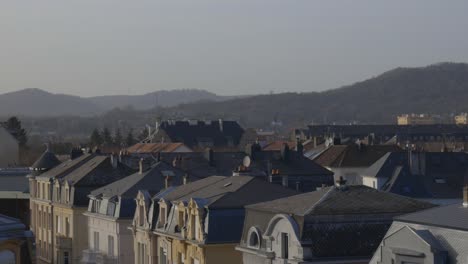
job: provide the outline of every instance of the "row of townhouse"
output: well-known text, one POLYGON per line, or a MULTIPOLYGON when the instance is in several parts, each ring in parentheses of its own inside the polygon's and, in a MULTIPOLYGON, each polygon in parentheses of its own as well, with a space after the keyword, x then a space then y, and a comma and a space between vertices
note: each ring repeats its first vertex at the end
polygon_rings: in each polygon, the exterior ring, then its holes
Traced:
POLYGON ((128 157, 112 155, 108 156, 97 153, 83 153, 77 150, 73 151, 70 159, 62 163, 48 150, 31 166, 32 172, 29 176, 31 228, 35 236, 37 263, 77 263, 81 261, 99 261, 104 257, 98 254, 100 250, 109 249, 111 253, 107 258, 111 261, 119 258, 123 248, 131 248, 114 234, 130 234, 128 219, 133 219, 133 209, 136 190, 145 189, 154 194, 166 188, 179 185, 222 172, 222 175, 232 175, 235 170, 238 174, 251 173, 266 184, 270 181, 297 190, 297 180, 305 189, 332 183, 332 172, 299 155, 286 151, 280 152, 263 152, 252 145, 256 152, 229 152, 215 153, 211 150, 199 153, 167 153, 149 157, 144 160, 138 155, 132 155, 128 157), (251 157, 251 166, 243 166, 246 157, 251 157), (103 229, 107 229, 106 234, 99 234, 103 229), (138 165, 133 164, 133 160, 137 160, 138 165), (288 185, 288 179, 294 183, 288 185), (273 178, 272 171, 277 171, 273 178), (121 221, 128 221, 122 225, 121 221))
POLYGON ((83 251, 88 245, 87 220, 83 213, 88 210, 88 195, 90 191, 106 185, 118 179, 125 177, 131 170, 118 163, 110 157, 93 154, 83 154, 60 164, 53 153, 46 151, 32 167, 33 173, 29 175, 31 220, 30 227, 35 236, 37 263, 79 263, 83 251))
MULTIPOLYGON (((368 263, 375 252, 389 252, 382 241, 396 231, 392 224, 394 217, 431 208, 432 204, 368 187, 347 185, 343 178, 338 179, 335 185, 302 194, 287 184, 273 184, 257 173, 261 163, 260 154, 252 155, 253 164, 234 171, 234 176, 202 176, 198 167, 196 177, 186 168, 178 166, 179 157, 172 164, 159 157, 150 166, 140 159, 137 171, 133 172, 113 156, 108 157, 94 154, 85 154, 49 169, 44 166, 36 166, 37 175, 30 176, 31 192, 32 228, 36 236, 38 263, 123 263, 160 264, 188 263, 192 264, 231 263, 368 263)), ((464 233, 458 237, 466 240, 468 236, 464 233)), ((464 215, 468 211, 462 210, 457 216, 464 215)), ((381 253, 380 261, 388 256, 381 253)), ((280 165, 270 162, 268 167, 280 165)), ((52 160, 54 155, 44 153, 52 160)), ((292 163, 289 157, 284 164, 292 163)), ((463 258, 463 252, 456 252, 463 258)))

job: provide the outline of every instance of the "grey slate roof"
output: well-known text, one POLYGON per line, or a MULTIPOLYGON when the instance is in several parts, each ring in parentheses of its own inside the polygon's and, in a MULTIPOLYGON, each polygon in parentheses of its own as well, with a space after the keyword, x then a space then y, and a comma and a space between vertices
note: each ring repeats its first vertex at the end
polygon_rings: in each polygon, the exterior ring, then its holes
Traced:
POLYGON ((39 178, 60 178, 69 173, 80 166, 84 163, 86 162, 94 156, 93 154, 86 154, 72 160, 68 160, 62 163, 50 170, 40 175, 39 174, 39 178))
POLYGON ((397 195, 376 190, 366 186, 347 186, 339 187, 333 186, 317 191, 302 194, 272 201, 247 206, 247 208, 264 211, 278 213, 284 213, 302 216, 311 215, 336 215, 359 214, 375 214, 404 213, 434 207, 432 204, 397 195))
POLYGON ((138 172, 114 182, 101 188, 94 190, 90 195, 103 195, 103 197, 111 197, 115 196, 128 197, 134 199, 139 190, 146 190, 152 193, 156 193, 165 188, 165 176, 163 175, 167 170, 173 173, 171 184, 176 185, 181 185, 183 181, 184 172, 164 162, 158 162, 149 169, 141 174, 138 172))
POLYGON ((51 152, 47 149, 34 163, 31 167, 32 169, 37 170, 48 170, 53 168, 61 163, 55 155, 55 154, 51 152))
POLYGON ((382 190, 406 196, 417 198, 424 198, 453 199, 461 197, 460 187, 468 180, 468 154, 464 153, 412 153, 412 164, 409 160, 409 153, 397 152, 385 156, 368 169, 361 175, 388 179, 382 188, 382 190))
MULTIPOLYGON (((187 201, 192 198, 202 200, 205 207, 214 208, 242 208, 246 205, 262 201, 268 201, 275 198, 291 196, 292 195, 297 194, 297 192, 278 185, 272 184, 251 176, 237 176, 222 178, 215 177, 220 180, 215 180, 208 185, 176 199, 182 201, 187 201)), ((174 191, 173 194, 178 191, 174 191)))
POLYGON ((459 230, 468 231, 468 208, 464 207, 461 203, 451 205, 438 207, 409 214, 401 216, 396 218, 395 221, 402 222, 433 226, 459 230))
POLYGON ((230 121, 220 120, 218 121, 205 122, 203 121, 197 121, 193 123, 189 121, 165 121, 160 124, 159 129, 164 131, 171 140, 173 142, 181 142, 190 147, 196 147, 200 141, 204 141, 205 139, 209 139, 215 147, 220 146, 228 146, 230 141, 234 146, 238 145, 245 130, 235 121, 230 121))

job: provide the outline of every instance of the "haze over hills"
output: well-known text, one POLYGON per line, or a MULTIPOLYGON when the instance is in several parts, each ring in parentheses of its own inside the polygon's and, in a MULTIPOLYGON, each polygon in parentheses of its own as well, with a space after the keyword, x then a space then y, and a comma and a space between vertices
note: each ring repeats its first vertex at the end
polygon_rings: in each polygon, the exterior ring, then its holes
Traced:
POLYGON ((460 63, 440 63, 424 67, 414 68, 397 68, 370 79, 337 89, 322 92, 302 93, 288 93, 268 95, 261 95, 227 101, 222 103, 209 102, 187 104, 167 109, 166 116, 175 113, 182 117, 201 117, 210 119, 221 116, 228 118, 241 120, 243 123, 255 126, 265 126, 274 119, 278 119, 287 125, 300 126, 313 122, 318 123, 331 123, 335 122, 348 123, 355 121, 367 123, 395 123, 396 115, 404 113, 417 113, 448 114, 468 111, 468 64, 460 63))
POLYGON ((3 94, 0 95, 0 116, 4 117, 13 115, 20 116, 29 116, 33 117, 46 116, 62 116, 66 115, 87 116, 102 113, 103 109, 89 100, 80 97, 61 94, 54 94, 35 88, 31 88, 3 94))
POLYGON ((92 97, 88 99, 95 104, 106 110, 110 110, 117 107, 130 106, 138 110, 148 109, 156 106, 161 107, 166 107, 175 106, 184 103, 189 103, 203 100, 216 101, 221 101, 233 98, 228 96, 219 96, 206 90, 194 89, 185 89, 181 90, 166 90, 158 91, 141 95, 127 96, 129 95, 105 96, 92 97))
MULTIPOLYGON (((397 68, 370 79, 340 88, 323 92, 272 94, 233 98, 222 97, 202 90, 188 90, 162 91, 140 96, 109 96, 90 98, 52 94, 35 89, 30 89, 8 94, 0 95, 0 112, 3 117, 9 114, 29 116, 87 115, 101 113, 116 106, 134 105, 135 109, 154 108, 142 111, 147 115, 141 115, 141 110, 127 111, 126 116, 134 121, 156 115, 165 118, 217 119, 221 118, 239 120, 244 126, 265 127, 274 119, 282 121, 287 126, 302 126, 312 122, 319 123, 349 123, 355 121, 363 123, 394 123, 396 115, 404 113, 416 113, 449 114, 463 112, 468 112, 468 64, 460 63, 440 63, 424 67, 414 68, 397 68), (166 107, 154 109, 155 105, 166 107)), ((109 113, 101 117, 111 125, 113 119, 120 120, 122 115, 109 113)), ((151 120, 142 120, 138 123, 151 123, 151 120)))
POLYGON ((86 98, 82 97, 60 94, 54 94, 35 88, 30 88, 14 92, 0 94, 0 116, 7 116, 14 115, 35 117, 52 116, 63 116, 67 115, 80 116, 87 116, 98 115, 110 110, 118 107, 123 108, 130 106, 137 110, 151 109, 156 106, 163 107, 168 107, 177 105, 183 103, 188 103, 203 100, 217 101, 226 100, 232 98, 228 96, 220 96, 203 90, 193 89, 175 90, 167 91, 163 90, 142 95, 128 96, 124 95, 112 96, 103 96, 86 98))

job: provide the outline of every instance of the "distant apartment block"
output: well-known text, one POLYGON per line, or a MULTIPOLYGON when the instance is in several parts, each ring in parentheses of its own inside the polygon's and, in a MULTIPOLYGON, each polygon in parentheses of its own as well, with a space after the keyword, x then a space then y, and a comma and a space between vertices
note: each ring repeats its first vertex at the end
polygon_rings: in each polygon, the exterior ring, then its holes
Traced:
POLYGON ((455 117, 455 124, 458 125, 468 125, 468 113, 462 113, 456 116, 455 117))
POLYGON ((151 138, 151 142, 166 143, 182 143, 189 148, 195 151, 210 147, 218 150, 223 149, 237 149, 240 143, 241 138, 244 133, 244 129, 235 121, 220 120, 213 121, 202 121, 198 120, 178 121, 173 120, 165 121, 158 125, 157 129, 151 138))
POLYGON ((400 125, 432 125, 436 123, 434 117, 430 115, 422 114, 405 114, 397 117, 397 124, 400 125))

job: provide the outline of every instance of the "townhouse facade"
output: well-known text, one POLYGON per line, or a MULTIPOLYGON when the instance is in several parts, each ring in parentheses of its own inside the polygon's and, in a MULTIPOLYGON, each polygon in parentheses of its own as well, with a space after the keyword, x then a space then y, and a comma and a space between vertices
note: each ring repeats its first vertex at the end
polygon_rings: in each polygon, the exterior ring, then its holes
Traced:
POLYGON ((87 210, 88 200, 87 196, 91 191, 125 176, 129 174, 129 170, 112 158, 95 154, 84 154, 59 164, 53 168, 39 175, 32 174, 29 178, 31 193, 31 228, 35 235, 37 263, 58 263, 62 264, 79 263, 82 252, 87 246, 88 238, 88 233, 82 231, 87 229, 87 220, 83 213, 87 210))
POLYGON ((150 198, 146 193, 140 192, 137 201, 138 207, 136 211, 133 226, 135 234, 135 263, 198 263, 202 264, 211 263, 241 263, 241 254, 234 249, 240 239, 244 217, 244 206, 259 201, 264 201, 289 196, 298 193, 293 190, 269 183, 251 176, 234 176, 230 177, 212 176, 169 189, 150 198))
POLYGON ((88 248, 83 251, 82 263, 132 263, 134 260, 134 245, 132 232, 129 228, 132 224, 136 208, 135 197, 138 199, 139 190, 145 189, 148 192, 154 194, 160 191, 185 183, 188 177, 184 172, 162 161, 161 161, 148 168, 145 172, 142 163, 139 171, 131 175, 91 192, 87 211, 83 214, 87 217, 88 225, 88 248))

